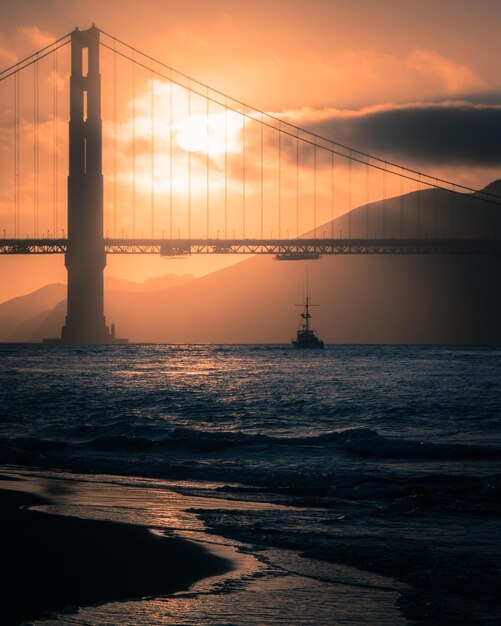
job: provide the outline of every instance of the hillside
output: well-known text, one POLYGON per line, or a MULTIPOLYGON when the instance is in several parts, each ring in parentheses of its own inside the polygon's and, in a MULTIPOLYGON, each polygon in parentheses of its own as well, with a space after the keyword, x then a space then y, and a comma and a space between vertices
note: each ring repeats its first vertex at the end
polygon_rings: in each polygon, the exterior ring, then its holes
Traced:
MULTIPOLYGON (((13 341, 17 342, 34 341, 39 341, 44 337, 43 332, 44 328, 60 327, 65 317, 66 297, 66 285, 59 283, 53 283, 45 286, 31 293, 0 303, 0 341, 13 341)), ((141 293, 164 289, 185 284, 193 280, 193 276, 189 275, 178 276, 169 274, 161 277, 156 277, 140 283, 112 277, 105 277, 105 293, 108 294, 115 291, 126 293, 141 293)), ((52 330, 51 336, 58 336, 60 331, 54 335, 52 330)))

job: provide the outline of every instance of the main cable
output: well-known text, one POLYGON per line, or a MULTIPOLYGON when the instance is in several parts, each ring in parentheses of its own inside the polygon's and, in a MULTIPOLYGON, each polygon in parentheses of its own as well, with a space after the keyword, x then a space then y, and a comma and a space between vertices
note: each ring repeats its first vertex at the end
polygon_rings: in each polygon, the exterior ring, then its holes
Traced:
POLYGON ((35 53, 27 58, 32 58, 38 54, 39 55, 28 63, 23 64, 22 61, 14 65, 0 73, 0 82, 7 79, 12 76, 17 74, 21 71, 34 64, 46 57, 54 53, 70 43, 70 39, 55 48, 49 51, 44 54, 35 53), (9 71, 9 73, 3 76, 1 75, 9 71), (21 67, 17 66, 21 65, 21 67))

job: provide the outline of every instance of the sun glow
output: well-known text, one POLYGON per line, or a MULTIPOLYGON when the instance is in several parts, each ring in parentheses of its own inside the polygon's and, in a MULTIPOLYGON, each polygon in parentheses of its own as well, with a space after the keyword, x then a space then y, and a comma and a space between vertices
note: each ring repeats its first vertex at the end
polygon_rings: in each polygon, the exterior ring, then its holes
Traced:
POLYGON ((177 135, 177 139, 180 146, 185 150, 190 152, 199 151, 203 151, 208 152, 210 144, 209 141, 209 121, 207 115, 195 115, 193 116, 184 118, 179 124, 177 135))
POLYGON ((225 152, 235 152, 241 148, 241 143, 239 139, 242 125, 246 121, 237 113, 230 110, 211 114, 197 114, 185 117, 177 125, 177 140, 180 147, 189 152, 203 152, 213 157, 219 156, 225 152))

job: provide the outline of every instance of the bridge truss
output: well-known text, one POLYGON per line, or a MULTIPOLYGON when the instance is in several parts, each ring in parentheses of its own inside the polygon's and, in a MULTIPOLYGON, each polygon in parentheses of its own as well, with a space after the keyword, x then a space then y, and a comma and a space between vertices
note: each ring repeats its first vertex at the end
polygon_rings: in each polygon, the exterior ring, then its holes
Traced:
MULTIPOLYGON (((470 254, 501 255, 501 239, 350 239, 304 239, 287 240, 271 239, 266 240, 250 239, 104 239, 105 254, 124 254, 159 255, 165 257, 174 257, 207 254, 274 255, 281 260, 299 260, 316 259, 326 255, 445 255, 466 255, 470 254)), ((27 254, 66 254, 68 239, 0 239, 0 254, 6 255, 27 254)))

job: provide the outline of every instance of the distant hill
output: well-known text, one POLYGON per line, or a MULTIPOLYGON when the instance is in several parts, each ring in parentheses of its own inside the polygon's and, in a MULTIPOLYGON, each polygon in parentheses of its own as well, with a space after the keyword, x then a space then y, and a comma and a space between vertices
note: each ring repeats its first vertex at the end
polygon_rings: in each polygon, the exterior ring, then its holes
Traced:
POLYGON ((45 318, 58 303, 66 297, 66 286, 62 284, 57 283, 47 285, 29 294, 12 299, 0 304, 0 341, 30 341, 29 334, 22 330, 18 331, 24 327, 32 328, 43 322, 45 318))
MULTIPOLYGON (((484 200, 481 194, 462 194, 440 189, 425 189, 375 202, 359 207, 329 223, 317 227, 317 236, 322 237, 324 233, 328 237, 347 237, 351 221, 351 233, 353 237, 382 237, 385 231, 386 237, 419 238, 477 238, 497 236, 501 238, 501 206, 484 200)), ((501 197, 501 179, 489 184, 481 191, 501 197)))
POLYGON ((110 277, 105 277, 105 291, 116 291, 139 292, 143 293, 149 291, 155 291, 185 284, 194 279, 193 275, 187 274, 179 276, 170 274, 165 276, 155 277, 147 280, 141 283, 136 283, 125 279, 110 277))
MULTIPOLYGON (((313 311, 313 325, 327 343, 501 343, 501 259, 481 256, 375 256, 326 257, 310 262, 278 261, 270 256, 257 256, 230 267, 182 284, 173 284, 156 290, 112 289, 106 294, 106 315, 109 323, 114 320, 119 335, 132 341, 153 342, 252 343, 289 342, 297 327, 299 310, 293 304, 300 303, 308 266, 312 299, 321 306, 313 311)), ((501 211, 498 205, 475 202, 448 192, 430 190, 390 199, 355 209, 351 212, 352 236, 381 234, 384 213, 388 236, 416 237, 450 232, 449 224, 452 220, 454 236, 501 237, 501 211)), ((64 302, 44 313, 31 308, 32 317, 17 329, 26 340, 40 340, 44 337, 59 335, 65 312, 64 302)), ((349 217, 345 215, 318 229, 317 236, 347 234, 349 217)), ((486 188, 501 195, 501 182, 497 181, 486 188)))
MULTIPOLYGON (((58 336, 66 313, 66 284, 56 283, 47 285, 29 294, 0 303, 0 341, 13 341, 17 342, 34 341, 39 341, 46 336, 58 336), (51 328, 59 328, 55 335, 51 328), (50 335, 44 334, 46 328, 50 335)), ((126 293, 140 293, 165 289, 185 284, 193 280, 193 276, 187 274, 182 276, 170 275, 156 277, 140 283, 112 277, 105 277, 105 293, 118 291, 126 293)))

